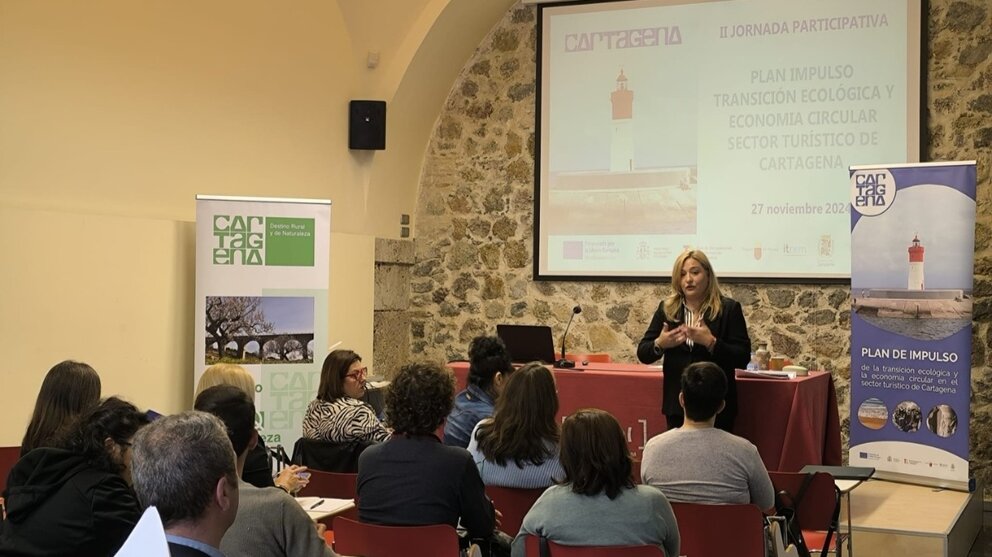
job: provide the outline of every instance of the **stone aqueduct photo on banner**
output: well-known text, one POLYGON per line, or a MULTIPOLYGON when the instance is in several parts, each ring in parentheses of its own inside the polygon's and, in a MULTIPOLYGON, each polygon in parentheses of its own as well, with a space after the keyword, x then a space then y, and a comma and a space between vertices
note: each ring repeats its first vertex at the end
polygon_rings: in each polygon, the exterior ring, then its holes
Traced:
POLYGON ((312 363, 314 354, 314 299, 309 297, 288 297, 208 296, 206 300, 205 323, 205 364, 209 365, 220 362, 241 364, 312 363))

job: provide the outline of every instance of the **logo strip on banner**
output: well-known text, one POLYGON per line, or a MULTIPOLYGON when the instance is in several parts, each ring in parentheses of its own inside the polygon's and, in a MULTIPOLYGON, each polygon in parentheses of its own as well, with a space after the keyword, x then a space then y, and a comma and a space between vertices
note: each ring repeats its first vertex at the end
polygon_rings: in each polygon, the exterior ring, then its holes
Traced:
POLYGON ((850 465, 875 467, 877 477, 965 490, 975 489, 968 468, 974 245, 977 178, 975 161, 955 163, 926 163, 899 165, 850 167, 852 265, 850 465))
POLYGON ((330 200, 320 200, 210 196, 197 196, 196 297, 195 301, 196 335, 194 342, 194 385, 207 367, 219 363, 240 365, 255 378, 257 420, 263 441, 270 446, 280 444, 290 450, 301 433, 302 420, 307 405, 315 396, 329 335, 327 314, 330 238, 330 200))

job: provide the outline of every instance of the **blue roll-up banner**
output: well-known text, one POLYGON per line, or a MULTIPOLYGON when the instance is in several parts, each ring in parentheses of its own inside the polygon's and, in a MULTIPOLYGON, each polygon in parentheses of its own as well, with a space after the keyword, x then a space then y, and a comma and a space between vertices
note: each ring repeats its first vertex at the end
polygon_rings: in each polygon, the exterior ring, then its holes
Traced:
POLYGON ((974 235, 976 204, 976 163, 968 162, 864 166, 850 167, 852 256, 851 373, 851 416, 849 461, 852 466, 873 466, 878 477, 969 490, 969 413, 972 330, 974 235))

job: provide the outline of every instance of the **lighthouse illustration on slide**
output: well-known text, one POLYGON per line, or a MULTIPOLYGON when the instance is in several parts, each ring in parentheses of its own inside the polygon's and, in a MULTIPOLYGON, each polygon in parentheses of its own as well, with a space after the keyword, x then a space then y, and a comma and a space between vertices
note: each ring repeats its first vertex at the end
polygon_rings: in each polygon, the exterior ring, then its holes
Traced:
POLYGON ((924 267, 924 248, 921 244, 918 235, 914 235, 912 242, 912 246, 908 247, 909 259, 908 290, 925 290, 924 267))
POLYGON ((632 104, 633 100, 633 92, 628 87, 628 80, 622 69, 616 80, 616 89, 611 92, 612 114, 612 135, 610 172, 628 172, 633 170, 632 104))

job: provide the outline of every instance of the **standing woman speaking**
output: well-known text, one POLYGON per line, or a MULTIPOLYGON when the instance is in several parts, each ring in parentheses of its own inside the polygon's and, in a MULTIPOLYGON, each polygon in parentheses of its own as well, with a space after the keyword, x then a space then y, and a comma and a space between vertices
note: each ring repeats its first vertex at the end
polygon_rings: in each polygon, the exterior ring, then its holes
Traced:
POLYGON ((694 362, 709 361, 716 363, 727 374, 728 386, 725 409, 717 415, 715 426, 728 432, 732 430, 737 411, 737 391, 735 379, 735 368, 744 368, 749 364, 751 344, 741 306, 738 302, 721 294, 717 278, 706 255, 701 250, 687 250, 677 258, 673 267, 671 280, 673 292, 658 307, 647 330, 638 345, 637 356, 642 363, 651 364, 663 357, 663 396, 662 411, 666 417, 668 430, 683 426, 684 416, 679 401, 681 375, 686 367, 694 362))

